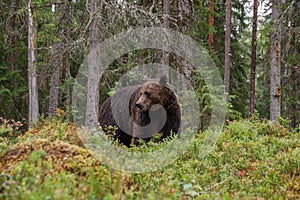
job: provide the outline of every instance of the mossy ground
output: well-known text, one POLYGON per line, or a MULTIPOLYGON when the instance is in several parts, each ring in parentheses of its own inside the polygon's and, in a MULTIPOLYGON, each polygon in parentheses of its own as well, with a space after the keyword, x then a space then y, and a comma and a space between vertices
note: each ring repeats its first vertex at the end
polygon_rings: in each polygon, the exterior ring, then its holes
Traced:
MULTIPOLYGON (((0 171, 0 199, 191 199, 282 199, 300 199, 300 132, 289 130, 283 126, 264 120, 251 121, 243 120, 232 122, 224 128, 223 132, 216 144, 209 154, 201 160, 198 155, 203 139, 201 135, 197 136, 187 152, 175 162, 157 171, 149 173, 133 174, 114 170, 95 159, 91 153, 85 149, 77 135, 77 129, 73 124, 64 122, 61 117, 43 120, 35 128, 23 133, 19 133, 12 142, 7 142, 13 133, 12 129, 8 130, 7 125, 1 124, 0 131, 10 134, 1 134, 0 171)), ((154 144, 148 148, 155 148, 154 144)))

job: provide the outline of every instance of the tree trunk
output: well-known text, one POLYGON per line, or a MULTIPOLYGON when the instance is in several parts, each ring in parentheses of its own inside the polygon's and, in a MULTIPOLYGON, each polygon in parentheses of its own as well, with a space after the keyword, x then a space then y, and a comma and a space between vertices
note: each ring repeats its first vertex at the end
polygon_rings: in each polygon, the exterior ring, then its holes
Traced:
POLYGON ((258 4, 258 0, 254 0, 253 14, 253 18, 252 35, 252 48, 251 59, 251 63, 250 82, 250 106, 249 104, 250 110, 250 117, 252 117, 254 112, 255 93, 255 88, 256 70, 256 51, 257 43, 256 45, 257 35, 257 16, 258 4))
POLYGON ((280 109, 281 95, 281 91, 280 74, 281 68, 280 64, 281 50, 281 23, 279 7, 281 4, 281 0, 273 0, 272 5, 272 14, 271 18, 274 22, 271 37, 271 51, 270 56, 271 54, 270 71, 270 119, 278 122, 278 117, 279 117, 281 113, 280 109))
MULTIPOLYGON (((61 60, 59 55, 59 52, 56 52, 54 53, 58 55, 53 55, 54 58, 55 56, 53 63, 54 71, 51 77, 50 86, 49 105, 49 111, 48 109, 49 115, 54 115, 57 108, 58 108, 59 98, 59 88, 60 80, 61 64, 61 60)), ((59 47, 57 46, 62 44, 58 43, 55 46, 54 51, 60 51, 58 49, 59 47)))
POLYGON ((70 58, 71 54, 68 50, 65 55, 65 62, 64 67, 62 71, 62 80, 66 86, 66 102, 63 104, 66 106, 67 112, 66 119, 69 120, 70 120, 71 107, 71 90, 69 81, 71 77, 70 70, 71 63, 70 58), (67 80, 68 82, 65 81, 67 80))
POLYGON ((170 7, 170 0, 164 0, 163 8, 164 20, 164 26, 165 28, 169 28, 169 23, 170 7))
POLYGON ((300 56, 299 55, 300 49, 299 36, 300 18, 298 17, 292 17, 295 16, 299 16, 300 12, 300 4, 295 1, 297 0, 293 0, 291 3, 292 6, 291 11, 290 29, 289 31, 291 35, 290 35, 288 43, 290 44, 291 51, 289 52, 288 50, 288 55, 290 58, 288 62, 290 66, 290 77, 289 81, 290 89, 288 96, 289 102, 289 106, 288 111, 290 121, 291 119, 290 126, 290 127, 294 129, 300 127, 300 101, 299 103, 300 97, 300 73, 299 60, 295 59, 300 56))
POLYGON ((48 111, 49 115, 54 115, 56 110, 59 106, 60 98, 64 94, 60 94, 59 87, 61 83, 61 78, 63 84, 65 80, 66 68, 66 67, 63 62, 64 62, 64 56, 68 56, 70 55, 65 53, 69 50, 67 50, 65 44, 66 40, 69 36, 71 23, 70 22, 71 18, 70 13, 72 9, 71 5, 73 3, 69 2, 60 7, 61 11, 57 11, 53 10, 53 12, 57 12, 56 16, 58 24, 67 24, 66 28, 65 28, 58 26, 56 32, 57 37, 60 38, 60 42, 54 42, 54 47, 52 52, 50 66, 54 67, 53 75, 52 73, 50 84, 49 107, 48 111))
POLYGON ((38 119, 39 110, 38 99, 38 90, 37 79, 36 64, 37 58, 36 60, 37 52, 35 46, 36 43, 37 31, 34 23, 33 12, 31 8, 31 0, 28 0, 27 8, 28 14, 28 70, 29 92, 29 114, 28 123, 30 128, 38 119))
MULTIPOLYGON (((170 0, 164 0, 163 3, 163 8, 164 24, 164 28, 168 29, 169 27, 169 23, 170 7, 170 0)), ((169 53, 167 51, 163 51, 163 55, 162 62, 164 66, 164 68, 160 70, 159 69, 159 73, 158 75, 164 74, 169 75, 168 67, 169 65, 169 53)))
POLYGON ((231 31, 231 0, 226 0, 226 24, 225 41, 225 62, 224 77, 225 93, 228 97, 229 92, 230 76, 230 47, 231 37, 230 39, 231 31))
POLYGON ((210 27, 208 38, 208 46, 210 51, 212 51, 212 49, 214 41, 214 35, 212 29, 213 31, 214 23, 213 15, 214 9, 214 4, 213 0, 209 0, 209 29, 210 27))
POLYGON ((294 100, 293 101, 289 107, 290 107, 289 110, 290 111, 289 116, 290 121, 291 119, 290 126, 292 128, 297 128, 297 123, 298 125, 297 119, 297 115, 299 115, 299 110, 297 110, 297 99, 299 99, 300 93, 299 95, 299 90, 297 87, 297 82, 299 82, 299 77, 300 79, 299 73, 297 73, 297 68, 296 66, 292 66, 291 69, 290 80, 291 90, 291 94, 289 94, 290 98, 294 100))
MULTIPOLYGON (((71 82, 70 84, 71 76, 70 70, 71 64, 71 50, 69 49, 65 51, 65 52, 62 63, 63 63, 62 67, 62 71, 61 76, 62 76, 61 81, 62 81, 62 85, 65 85, 65 91, 63 91, 63 105, 64 105, 67 112, 66 113, 66 118, 67 120, 71 120, 71 82)), ((64 38, 68 38, 71 33, 72 21, 72 12, 73 8, 72 6, 72 2, 69 2, 65 10, 65 15, 67 27, 63 32, 63 36, 64 38)))
MULTIPOLYGON (((96 128, 98 122, 97 114, 98 116, 99 92, 99 79, 100 71, 99 73, 100 65, 99 60, 96 59, 97 55, 96 54, 94 58, 92 54, 88 60, 88 68, 87 99, 85 125, 88 129, 96 128)), ((101 0, 90 0, 90 15, 92 18, 92 22, 90 26, 90 52, 92 52, 94 48, 96 48, 101 38, 101 33, 100 29, 101 25, 101 0)))

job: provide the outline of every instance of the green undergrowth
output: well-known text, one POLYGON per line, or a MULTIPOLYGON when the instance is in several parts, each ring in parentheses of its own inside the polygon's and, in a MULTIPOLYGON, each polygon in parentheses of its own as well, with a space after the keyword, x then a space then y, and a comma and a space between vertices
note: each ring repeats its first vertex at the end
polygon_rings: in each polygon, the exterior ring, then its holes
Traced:
MULTIPOLYGON (((78 136, 76 127, 71 123, 64 122, 62 114, 50 119, 44 119, 32 129, 13 138, 13 142, 7 142, 8 136, 2 135, 5 139, 0 154, 0 199, 258 199, 300 199, 300 132, 289 130, 282 125, 277 124, 264 120, 251 121, 247 120, 234 121, 224 127, 223 132, 210 152, 203 159, 199 157, 203 139, 203 134, 197 135, 185 154, 169 165, 157 171, 146 173, 129 173, 115 170, 96 159, 82 144, 78 136)), ((160 148, 160 144, 156 145, 149 143, 148 148, 160 148)), ((0 132, 10 133, 6 128, 0 125, 0 132)), ((143 149, 147 148, 146 144, 134 149, 143 149)))

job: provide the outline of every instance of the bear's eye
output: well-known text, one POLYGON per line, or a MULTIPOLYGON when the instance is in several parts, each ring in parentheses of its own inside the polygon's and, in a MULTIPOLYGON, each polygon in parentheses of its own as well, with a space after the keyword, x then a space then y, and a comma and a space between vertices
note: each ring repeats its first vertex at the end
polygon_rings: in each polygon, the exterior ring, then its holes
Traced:
POLYGON ((150 93, 146 91, 145 90, 144 94, 149 97, 150 95, 150 93))

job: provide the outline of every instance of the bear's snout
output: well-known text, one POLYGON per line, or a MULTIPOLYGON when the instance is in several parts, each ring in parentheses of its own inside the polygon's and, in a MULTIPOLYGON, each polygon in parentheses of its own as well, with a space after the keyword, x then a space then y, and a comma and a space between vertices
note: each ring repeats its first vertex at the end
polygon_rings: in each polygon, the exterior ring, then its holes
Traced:
POLYGON ((135 103, 135 104, 137 108, 142 109, 142 105, 138 102, 135 103))

